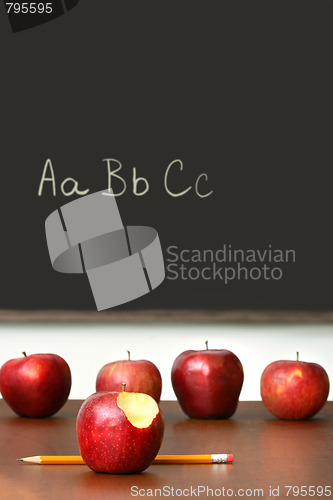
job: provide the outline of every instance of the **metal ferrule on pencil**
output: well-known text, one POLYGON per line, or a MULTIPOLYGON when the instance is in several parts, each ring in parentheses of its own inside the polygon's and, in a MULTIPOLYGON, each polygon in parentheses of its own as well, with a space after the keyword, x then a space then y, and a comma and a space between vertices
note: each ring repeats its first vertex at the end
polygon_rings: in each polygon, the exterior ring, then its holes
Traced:
POLYGON ((224 463, 229 461, 228 458, 228 454, 211 454, 211 462, 214 463, 224 463))

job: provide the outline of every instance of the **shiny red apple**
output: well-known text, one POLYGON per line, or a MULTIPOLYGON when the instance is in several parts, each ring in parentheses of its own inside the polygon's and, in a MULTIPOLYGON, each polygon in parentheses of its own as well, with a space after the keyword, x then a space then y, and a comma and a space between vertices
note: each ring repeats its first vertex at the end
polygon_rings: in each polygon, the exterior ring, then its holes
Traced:
POLYGON ((272 414, 281 419, 298 420, 311 418, 322 408, 326 401, 329 393, 329 379, 327 374, 323 367, 318 364, 309 362, 299 361, 297 352, 297 360, 284 360, 276 361, 268 365, 263 372, 261 378, 261 395, 263 402, 266 407, 272 414))
POLYGON ((149 395, 159 402, 162 388, 162 381, 160 373, 157 367, 151 362, 147 360, 131 360, 129 350, 128 353, 128 359, 111 362, 103 366, 98 373, 96 381, 96 391, 118 391, 122 383, 126 383, 126 388, 127 392, 145 393, 149 395))
POLYGON ((67 400, 71 389, 71 374, 69 366, 63 358, 55 354, 33 354, 28 356, 24 353, 23 357, 18 358, 7 361, 1 368, 0 373, 0 391, 4 399, 8 404, 17 414, 21 416, 37 418, 50 416, 56 413, 64 404, 67 400))
POLYGON ((227 350, 213 349, 208 349, 208 344, 206 341, 206 350, 193 350, 185 351, 177 357, 173 364, 171 373, 172 385, 178 400, 183 410, 189 417, 203 419, 209 419, 228 418, 233 415, 237 407, 239 395, 242 387, 244 377, 242 364, 236 355, 227 350))
POLYGON ((76 424, 77 439, 81 455, 85 463, 94 471, 117 474, 138 473, 148 468, 154 460, 161 446, 164 430, 164 420, 158 405, 152 397, 146 394, 129 392, 107 392, 101 391, 92 395, 85 400, 78 413, 76 424))

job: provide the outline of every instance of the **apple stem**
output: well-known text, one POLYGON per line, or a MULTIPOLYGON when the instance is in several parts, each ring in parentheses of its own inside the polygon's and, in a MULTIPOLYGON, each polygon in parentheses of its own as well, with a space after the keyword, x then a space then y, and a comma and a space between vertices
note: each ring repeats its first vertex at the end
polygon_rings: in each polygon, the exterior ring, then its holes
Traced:
POLYGON ((131 351, 127 350, 128 356, 128 361, 130 361, 130 352, 131 351))
POLYGON ((208 341, 205 341, 206 347, 207 351, 208 349, 208 341))
POLYGON ((122 391, 124 392, 126 387, 126 383, 122 383, 122 391))
POLYGON ((27 355, 25 351, 23 351, 22 353, 26 358, 27 356, 27 355))
POLYGON ((297 350, 296 354, 297 358, 297 361, 299 361, 299 353, 297 350))

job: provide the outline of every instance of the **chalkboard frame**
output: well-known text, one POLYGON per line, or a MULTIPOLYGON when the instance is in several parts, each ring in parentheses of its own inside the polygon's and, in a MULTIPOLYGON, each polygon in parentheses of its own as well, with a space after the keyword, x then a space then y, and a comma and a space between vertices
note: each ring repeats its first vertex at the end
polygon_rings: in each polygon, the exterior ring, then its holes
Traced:
POLYGON ((98 324, 103 323, 138 323, 138 324, 155 322, 156 323, 199 323, 203 324, 226 323, 285 323, 300 324, 309 323, 313 324, 320 323, 333 323, 333 311, 251 311, 247 310, 239 311, 223 311, 213 310, 209 311, 201 310, 161 310, 106 311, 102 311, 50 310, 0 310, 0 322, 3 323, 39 323, 43 322, 48 323, 94 323, 98 324))

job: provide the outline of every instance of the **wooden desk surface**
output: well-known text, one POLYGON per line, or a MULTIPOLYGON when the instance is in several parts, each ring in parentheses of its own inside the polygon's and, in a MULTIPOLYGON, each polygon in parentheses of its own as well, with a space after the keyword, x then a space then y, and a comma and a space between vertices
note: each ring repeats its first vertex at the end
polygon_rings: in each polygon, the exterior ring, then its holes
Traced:
MULTIPOLYGON (((184 415, 177 402, 162 402, 161 407, 166 421, 165 436, 160 452, 165 454, 198 453, 234 453, 234 464, 162 465, 153 465, 143 473, 132 475, 112 475, 95 473, 84 465, 34 465, 16 461, 20 457, 36 455, 78 454, 75 431, 75 418, 81 402, 70 400, 57 415, 48 419, 29 419, 16 416, 1 399, 0 409, 0 498, 4 500, 57 499, 68 500, 129 499, 151 497, 159 498, 168 497, 211 498, 236 496, 270 498, 270 488, 281 488, 275 498, 287 498, 288 486, 321 487, 331 486, 331 493, 322 498, 333 497, 333 402, 328 402, 316 417, 308 421, 281 421, 270 415, 261 402, 241 402, 234 416, 227 421, 204 421, 189 419, 184 415)), ((302 497, 290 492, 288 498, 302 497)))

